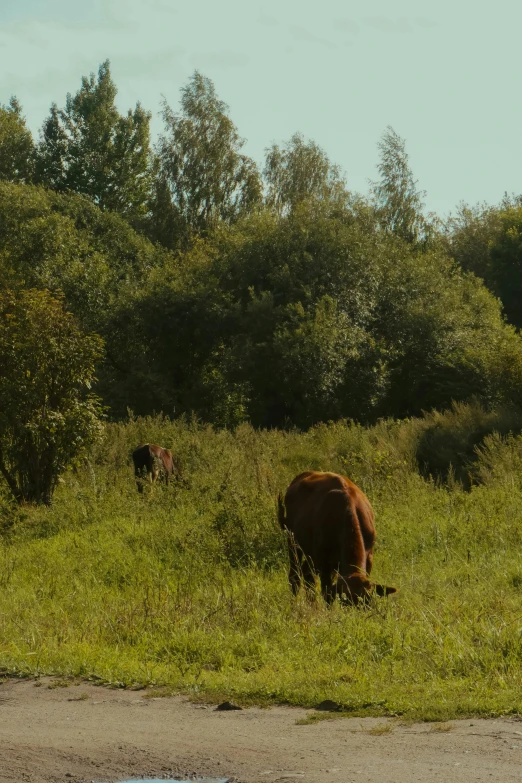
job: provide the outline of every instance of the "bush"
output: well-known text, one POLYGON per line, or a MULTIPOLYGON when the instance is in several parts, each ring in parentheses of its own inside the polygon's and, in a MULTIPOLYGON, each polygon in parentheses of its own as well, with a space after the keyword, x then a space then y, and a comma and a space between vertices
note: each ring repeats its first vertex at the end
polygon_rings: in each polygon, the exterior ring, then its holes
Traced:
POLYGON ((101 411, 98 397, 88 392, 94 380, 94 367, 102 352, 102 340, 96 335, 83 335, 71 314, 64 311, 62 303, 47 292, 30 290, 20 292, 6 291, 0 292, 0 449, 0 471, 17 502, 49 503, 61 472, 78 457, 100 433, 99 418, 101 411))
POLYGON ((450 409, 443 412, 434 411, 417 422, 418 438, 416 448, 416 457, 419 469, 422 475, 446 482, 453 480, 460 482, 466 489, 470 488, 473 482, 478 480, 481 473, 476 467, 477 455, 488 437, 495 433, 495 437, 522 430, 522 411, 515 408, 505 408, 497 410, 487 410, 476 400, 469 404, 454 403, 450 409))

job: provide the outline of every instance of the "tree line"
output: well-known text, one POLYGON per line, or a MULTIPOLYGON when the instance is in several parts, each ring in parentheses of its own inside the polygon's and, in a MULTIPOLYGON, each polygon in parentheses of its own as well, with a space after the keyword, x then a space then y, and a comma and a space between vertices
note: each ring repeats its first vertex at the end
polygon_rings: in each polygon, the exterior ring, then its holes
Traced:
MULTIPOLYGON (((242 151, 244 144, 224 102, 218 98, 213 81, 196 71, 182 90, 179 111, 174 111, 164 99, 161 114, 165 128, 154 146, 151 142, 150 126, 151 114, 139 104, 122 115, 115 105, 117 90, 107 61, 101 64, 97 73, 84 78, 76 95, 67 94, 64 108, 53 104, 36 141, 27 127, 18 98, 0 107, 0 179, 10 182, 39 185, 59 193, 73 193, 84 195, 102 210, 117 213, 152 241, 171 249, 187 249, 197 237, 207 236, 220 225, 232 225, 244 217, 266 208, 281 217, 289 215, 301 202, 313 200, 343 210, 349 206, 350 195, 344 174, 315 142, 306 140, 297 132, 284 144, 267 147, 263 170, 242 151)), ((375 183, 375 205, 380 224, 412 242, 427 230, 422 215, 422 200, 410 171, 403 140, 389 127, 379 145, 381 152, 380 181, 375 183)))
POLYGON ((404 140, 388 127, 379 142, 378 178, 365 196, 352 192, 344 174, 317 144, 296 133, 288 142, 267 148, 263 170, 243 152, 244 142, 210 79, 196 72, 182 90, 178 111, 163 103, 164 131, 152 145, 149 113, 140 105, 120 115, 108 61, 59 107, 53 104, 36 141, 27 127, 17 98, 0 108, 0 358, 5 409, 0 415, 0 472, 19 491, 15 456, 22 429, 27 454, 37 438, 50 445, 53 429, 45 437, 34 429, 34 410, 59 412, 66 399, 84 412, 78 442, 89 441, 100 404, 112 419, 134 413, 194 414, 219 426, 234 426, 245 419, 260 427, 310 426, 316 422, 345 417, 368 424, 381 417, 406 417, 475 397, 487 406, 522 405, 522 344, 518 331, 522 323, 522 199, 507 196, 498 206, 460 207, 446 222, 424 212, 423 195, 411 171, 404 140), (74 322, 79 346, 67 339, 55 363, 49 357, 62 341, 52 329, 74 322), (13 404, 21 379, 24 371, 28 405, 24 413, 13 404), (47 352, 38 375, 27 362, 40 351, 47 352), (75 367, 59 395, 53 378, 75 367), (22 309, 35 326, 14 331, 22 309), (21 370, 8 370, 17 351, 28 360, 21 370), (67 348, 85 357, 84 368, 67 360, 67 348))

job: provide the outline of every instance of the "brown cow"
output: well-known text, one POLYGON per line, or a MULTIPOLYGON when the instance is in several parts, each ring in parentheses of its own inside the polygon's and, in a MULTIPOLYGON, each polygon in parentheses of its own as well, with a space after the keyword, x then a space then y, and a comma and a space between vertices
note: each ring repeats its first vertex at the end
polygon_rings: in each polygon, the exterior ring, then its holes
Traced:
POLYGON ((168 486, 169 477, 173 475, 175 467, 172 454, 168 449, 152 444, 145 444, 137 447, 132 454, 135 475, 137 480, 138 491, 143 493, 143 485, 141 478, 145 471, 151 484, 156 481, 159 477, 164 478, 168 486))
POLYGON ((372 583, 368 578, 372 567, 375 532, 373 512, 367 497, 357 486, 346 477, 333 473, 308 471, 297 476, 288 487, 284 501, 279 494, 279 522, 283 530, 287 531, 290 561, 289 581, 294 595, 298 592, 302 577, 307 588, 312 590, 314 582, 314 572, 319 575, 322 593, 327 603, 331 603, 337 594, 352 602, 366 599, 375 591, 380 597, 397 592, 395 588, 372 583))

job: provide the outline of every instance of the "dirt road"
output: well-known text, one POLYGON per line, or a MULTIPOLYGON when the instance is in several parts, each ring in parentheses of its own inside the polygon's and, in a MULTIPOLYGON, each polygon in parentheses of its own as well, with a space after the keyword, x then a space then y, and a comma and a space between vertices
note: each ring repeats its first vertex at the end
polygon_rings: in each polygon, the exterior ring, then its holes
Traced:
POLYGON ((470 720, 453 722, 449 731, 436 730, 429 724, 406 726, 391 722, 391 730, 381 734, 385 720, 351 718, 297 726, 296 720, 306 716, 306 710, 279 707, 265 710, 256 708, 233 712, 217 712, 212 705, 195 705, 182 698, 144 698, 144 692, 111 690, 86 684, 55 688, 56 682, 48 679, 37 682, 9 680, 0 685, 0 783, 77 783, 106 782, 147 777, 170 778, 204 775, 224 778, 243 783, 270 783, 301 780, 307 783, 402 783, 451 781, 455 783, 519 783, 522 779, 522 723, 514 720, 470 720))

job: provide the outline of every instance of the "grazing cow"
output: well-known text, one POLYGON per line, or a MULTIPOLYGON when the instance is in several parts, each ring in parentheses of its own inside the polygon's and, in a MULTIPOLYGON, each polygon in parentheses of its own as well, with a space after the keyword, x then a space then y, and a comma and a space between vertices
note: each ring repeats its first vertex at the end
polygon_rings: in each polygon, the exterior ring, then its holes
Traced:
POLYGON ((380 597, 397 592, 395 588, 372 583, 368 578, 372 567, 375 532, 373 512, 367 497, 357 486, 346 477, 332 473, 308 471, 297 476, 288 487, 284 501, 280 494, 278 500, 280 526, 287 532, 290 562, 289 580, 294 595, 298 592, 302 578, 307 589, 313 589, 314 573, 318 574, 324 599, 329 603, 338 595, 353 603, 366 599, 375 591, 380 597))
POLYGON ((172 476, 175 470, 175 466, 171 452, 163 447, 152 444, 145 444, 137 447, 132 455, 135 475, 137 482, 138 491, 143 493, 143 485, 141 479, 144 472, 147 474, 148 478, 151 483, 155 482, 159 477, 164 478, 167 484, 170 476, 172 476))

